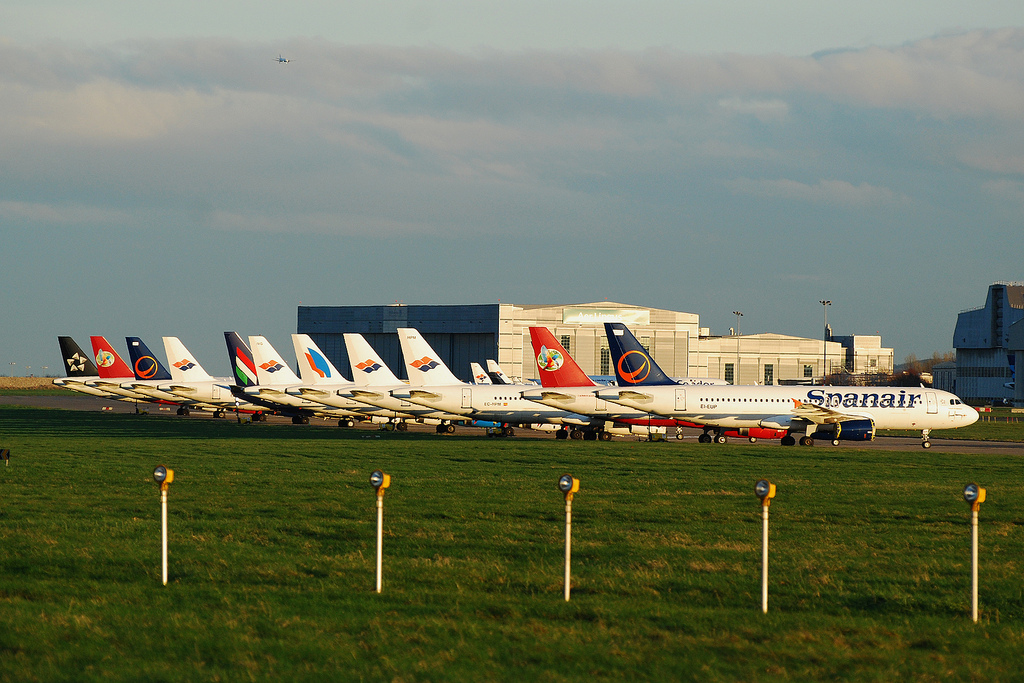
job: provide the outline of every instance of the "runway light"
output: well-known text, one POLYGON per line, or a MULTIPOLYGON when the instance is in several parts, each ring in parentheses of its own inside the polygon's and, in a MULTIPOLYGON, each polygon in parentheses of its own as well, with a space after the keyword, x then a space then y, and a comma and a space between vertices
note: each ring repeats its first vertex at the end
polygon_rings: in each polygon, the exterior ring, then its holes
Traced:
POLYGON ((167 503, 169 484, 174 481, 174 471, 162 465, 158 465, 153 472, 153 479, 159 485, 161 494, 161 519, 162 551, 162 582, 164 586, 168 583, 168 540, 167 503))
POLYGON ((376 592, 381 594, 382 588, 382 551, 383 529, 383 498, 385 491, 390 485, 391 479, 389 475, 379 470, 376 470, 370 474, 370 483, 375 488, 376 496, 377 518, 377 543, 376 566, 376 592))
POLYGON ((573 494, 579 491, 580 482, 570 474, 563 474, 558 481, 558 488, 564 494, 566 507, 565 542, 564 598, 567 603, 570 599, 571 575, 571 510, 573 494))
POLYGON ((762 505, 762 610, 766 614, 768 610, 768 548, 769 508, 771 501, 776 496, 776 485, 765 479, 756 482, 754 490, 762 505))
POLYGON ((978 521, 978 515, 981 503, 986 501, 986 489, 975 483, 968 483, 963 490, 963 498, 971 507, 972 547, 972 586, 971 590, 972 614, 972 619, 975 624, 978 620, 978 539, 979 534, 978 521))

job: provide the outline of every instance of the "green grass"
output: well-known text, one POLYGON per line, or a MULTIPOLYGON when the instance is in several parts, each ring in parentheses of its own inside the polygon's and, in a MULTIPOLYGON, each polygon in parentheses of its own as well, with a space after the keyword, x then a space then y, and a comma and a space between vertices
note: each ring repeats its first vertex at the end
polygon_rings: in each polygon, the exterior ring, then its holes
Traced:
POLYGON ((1019 654, 1024 641, 1024 589, 1022 585, 1024 478, 1019 457, 956 454, 944 449, 897 452, 843 448, 786 449, 764 445, 562 441, 427 435, 176 418, 0 407, 0 444, 12 449, 11 467, 0 467, 0 680, 564 680, 858 680, 1020 679, 1019 654), (969 617, 969 513, 959 494, 967 481, 979 481, 990 492, 981 512, 981 623, 969 617), (751 489, 761 476, 780 487, 771 511, 771 601, 768 615, 760 614, 760 507, 751 489), (150 473, 160 462, 176 470, 170 493, 170 584, 163 588, 159 575, 159 495, 150 473), (564 504, 555 482, 567 470, 583 482, 573 504, 573 598, 562 600, 564 504), (368 474, 379 467, 394 477, 385 499, 384 593, 374 594, 375 510, 368 474))

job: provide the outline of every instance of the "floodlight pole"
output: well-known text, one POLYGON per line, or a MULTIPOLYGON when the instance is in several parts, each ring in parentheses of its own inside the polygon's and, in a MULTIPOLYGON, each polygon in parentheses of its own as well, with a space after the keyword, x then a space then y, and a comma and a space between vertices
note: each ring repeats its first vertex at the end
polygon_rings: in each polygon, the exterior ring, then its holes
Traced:
POLYGON ((376 560, 376 592, 381 594, 382 588, 382 550, 383 528, 383 497, 382 492, 377 495, 376 501, 377 513, 377 537, 376 560))
POLYGON ((972 519, 971 523, 972 529, 972 619, 975 624, 978 620, 978 542, 979 530, 978 526, 979 512, 976 506, 972 508, 972 519))
POLYGON ((827 307, 832 304, 831 300, 818 300, 823 306, 824 325, 823 330, 823 363, 822 370, 823 374, 822 381, 822 385, 825 385, 825 379, 828 373, 826 368, 827 364, 827 333, 828 329, 827 316, 827 307))
POLYGON ((571 496, 566 496, 566 514, 565 537, 565 557, 564 580, 564 598, 567 603, 570 599, 570 577, 571 571, 570 566, 571 562, 571 505, 572 501, 571 496))

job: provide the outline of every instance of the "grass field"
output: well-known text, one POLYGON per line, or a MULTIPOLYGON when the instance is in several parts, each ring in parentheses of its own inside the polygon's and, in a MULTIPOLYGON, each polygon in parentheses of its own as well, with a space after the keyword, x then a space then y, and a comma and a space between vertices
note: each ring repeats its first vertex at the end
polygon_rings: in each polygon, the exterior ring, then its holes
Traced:
POLYGON ((361 430, 0 407, 0 445, 12 448, 11 467, 0 467, 0 680, 623 680, 930 680, 953 679, 1019 680, 1024 631, 1024 474, 1018 457, 955 454, 947 448, 904 452, 834 448, 793 449, 736 443, 717 448, 682 443, 584 442, 388 433, 361 430), (990 498, 981 509, 981 622, 973 624, 969 612, 969 511, 959 494, 969 480, 987 486, 990 498), (760 506, 751 489, 761 476, 779 484, 771 511, 771 593, 769 614, 760 613, 760 506), (573 507, 573 598, 562 600, 564 504, 555 482, 566 471, 582 479, 573 507), (170 584, 159 584, 159 496, 151 470, 162 463, 176 470, 170 493, 170 584), (377 467, 394 477, 385 499, 384 592, 374 594, 375 506, 368 476, 377 467))

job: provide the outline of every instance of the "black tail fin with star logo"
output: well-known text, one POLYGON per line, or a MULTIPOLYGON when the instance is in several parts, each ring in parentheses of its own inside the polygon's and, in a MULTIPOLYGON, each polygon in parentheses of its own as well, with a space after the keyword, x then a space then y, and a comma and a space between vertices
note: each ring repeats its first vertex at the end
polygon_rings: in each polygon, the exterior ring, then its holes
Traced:
POLYGON ((82 351, 79 345, 69 336, 59 336, 58 341, 64 362, 67 377, 98 376, 98 369, 89 355, 82 351))

